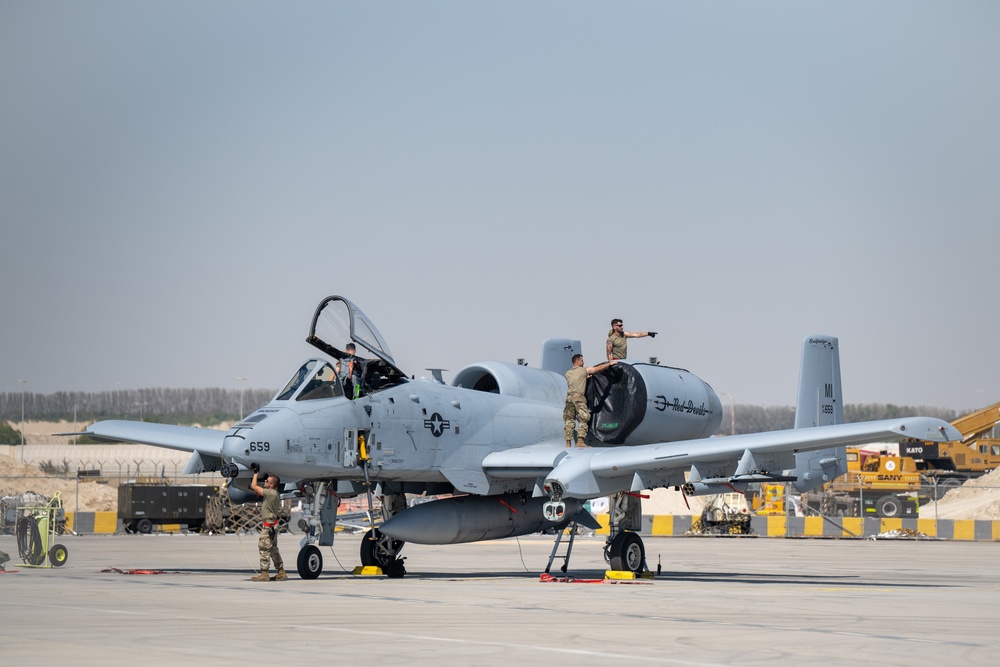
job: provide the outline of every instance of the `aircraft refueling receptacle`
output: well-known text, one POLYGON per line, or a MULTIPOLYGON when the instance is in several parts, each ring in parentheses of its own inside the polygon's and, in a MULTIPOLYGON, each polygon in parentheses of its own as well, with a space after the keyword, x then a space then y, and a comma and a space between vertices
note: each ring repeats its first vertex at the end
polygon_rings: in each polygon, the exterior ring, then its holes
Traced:
POLYGON ((599 525, 585 507, 587 499, 611 496, 610 529, 604 555, 612 568, 636 572, 646 570, 639 490, 683 486, 690 495, 743 488, 752 483, 790 480, 802 492, 844 472, 844 447, 913 437, 936 442, 959 439, 959 433, 948 423, 924 416, 844 425, 837 338, 810 335, 803 343, 795 429, 712 438, 723 417, 720 399, 709 385, 685 369, 623 361, 589 381, 586 396, 592 414, 586 448, 564 448, 562 409, 566 392, 564 373, 581 346, 578 340, 546 339, 539 368, 493 361, 466 366, 447 384, 435 379, 412 379, 398 367, 383 337, 356 305, 342 296, 329 296, 318 305, 306 340, 326 356, 307 360, 268 404, 248 415, 227 431, 125 421, 98 421, 84 432, 92 438, 148 444, 193 452, 185 472, 220 470, 235 488, 245 490, 249 465, 258 464, 285 481, 283 494, 302 498, 307 508, 303 523, 306 533, 297 561, 299 576, 310 580, 322 574, 322 546, 333 545, 339 498, 365 495, 372 513, 378 496, 382 523, 365 534, 360 555, 362 565, 376 565, 392 576, 403 576, 401 550, 406 542, 445 544, 504 538, 579 524, 595 528, 599 525), (443 497, 409 507, 406 494, 443 497), (344 367, 351 363, 353 391, 344 393, 344 367), (345 347, 350 341, 361 351, 351 356, 345 347))

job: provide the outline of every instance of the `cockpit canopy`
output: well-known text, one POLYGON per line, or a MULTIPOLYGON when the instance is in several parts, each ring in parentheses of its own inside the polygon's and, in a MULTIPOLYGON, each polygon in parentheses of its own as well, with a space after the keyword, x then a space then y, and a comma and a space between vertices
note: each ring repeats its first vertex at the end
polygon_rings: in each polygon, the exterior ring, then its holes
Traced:
POLYGON ((347 360, 352 362, 355 376, 360 377, 360 384, 354 397, 408 381, 406 374, 397 368, 389 347, 380 333, 359 308, 345 297, 329 296, 319 304, 313 317, 307 342, 338 361, 347 360), (353 352, 347 349, 349 344, 362 348, 376 357, 368 358, 356 348, 353 352))

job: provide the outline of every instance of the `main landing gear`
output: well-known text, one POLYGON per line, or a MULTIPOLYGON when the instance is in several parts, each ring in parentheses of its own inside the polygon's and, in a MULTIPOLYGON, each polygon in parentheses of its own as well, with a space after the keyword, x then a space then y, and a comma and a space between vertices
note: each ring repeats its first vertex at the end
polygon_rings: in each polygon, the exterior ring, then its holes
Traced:
MULTIPOLYGON (((390 578, 401 578, 405 575, 404 559, 397 557, 405 543, 382 534, 377 528, 371 528, 363 537, 360 550, 360 555, 362 566, 377 566, 390 578)), ((406 507, 405 494, 386 494, 382 496, 382 518, 384 522, 406 507)))
MULTIPOLYGON (((329 484, 325 482, 314 482, 301 488, 306 500, 304 506, 308 511, 298 523, 305 533, 296 561, 298 575, 304 579, 317 579, 323 571, 323 556, 320 546, 332 546, 336 527, 337 511, 340 499, 329 491, 329 484)), ((381 534, 376 528, 368 531, 361 540, 360 557, 362 566, 378 566, 389 578, 402 577, 405 573, 405 568, 399 554, 405 542, 396 540, 381 534)), ((405 496, 401 494, 387 494, 382 497, 382 519, 386 520, 405 507, 405 496)))
POLYGON ((405 568, 403 564, 403 560, 397 557, 404 544, 402 540, 395 540, 381 533, 376 527, 366 532, 362 540, 360 552, 362 566, 378 566, 389 578, 399 578, 405 574, 405 568))
MULTIPOLYGON (((641 498, 635 494, 624 492, 612 495, 609 520, 610 533, 604 549, 604 556, 611 570, 629 572, 639 574, 647 571, 644 544, 637 531, 641 530, 641 498)), ((576 530, 576 523, 572 521, 569 525, 569 534, 567 542, 563 544, 564 530, 559 530, 544 573, 549 574, 554 561, 560 559, 564 562, 560 568, 563 573, 567 572, 576 530)))
POLYGON ((620 492, 611 497, 609 522, 610 533, 603 552, 611 570, 630 572, 638 574, 647 571, 643 541, 636 531, 641 530, 641 500, 639 496, 628 492, 620 492))

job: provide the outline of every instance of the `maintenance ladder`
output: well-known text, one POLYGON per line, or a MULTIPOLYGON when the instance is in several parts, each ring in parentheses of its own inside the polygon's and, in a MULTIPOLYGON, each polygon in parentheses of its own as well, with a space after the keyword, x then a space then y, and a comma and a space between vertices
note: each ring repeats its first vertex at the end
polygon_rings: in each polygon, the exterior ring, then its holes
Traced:
POLYGON ((563 564, 560 571, 566 574, 573 545, 577 530, 577 525, 575 521, 571 521, 567 526, 557 532, 555 542, 546 567, 544 572, 549 575, 552 564, 557 558, 563 560, 563 564), (558 554, 559 550, 567 531, 570 532, 565 547, 565 554, 558 554))

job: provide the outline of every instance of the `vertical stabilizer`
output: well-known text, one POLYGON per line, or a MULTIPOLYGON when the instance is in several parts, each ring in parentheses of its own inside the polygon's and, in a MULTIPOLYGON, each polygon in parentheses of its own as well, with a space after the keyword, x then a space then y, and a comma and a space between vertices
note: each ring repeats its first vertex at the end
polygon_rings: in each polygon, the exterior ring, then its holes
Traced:
POLYGON ((794 428, 839 424, 844 423, 838 339, 832 336, 812 335, 805 338, 803 342, 794 428))
MULTIPOLYGON (((794 428, 806 428, 844 423, 838 339, 832 336, 812 335, 806 337, 803 342, 794 428)), ((846 472, 846 452, 844 446, 795 454, 796 468, 785 473, 798 478, 794 485, 798 491, 805 491, 830 481, 846 472)))
POLYGON ((581 353, 582 348, 581 341, 562 338, 550 338, 543 341, 541 368, 562 375, 572 367, 572 357, 576 354, 581 353))

